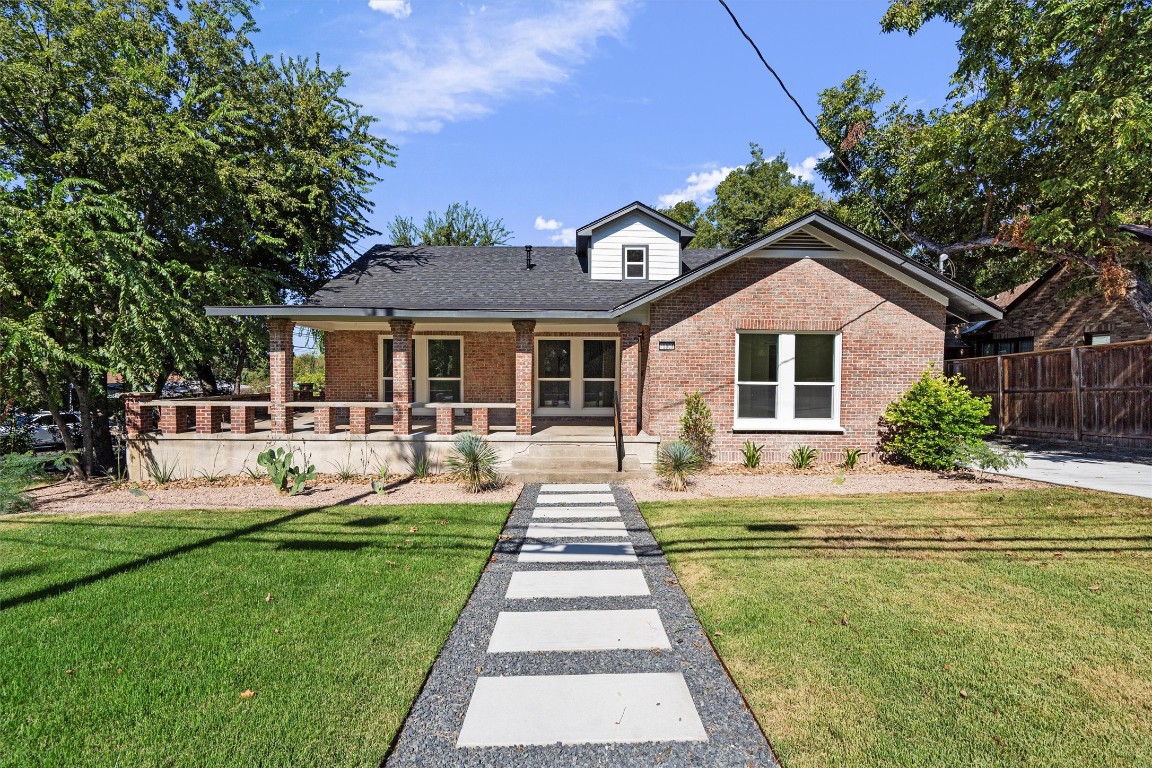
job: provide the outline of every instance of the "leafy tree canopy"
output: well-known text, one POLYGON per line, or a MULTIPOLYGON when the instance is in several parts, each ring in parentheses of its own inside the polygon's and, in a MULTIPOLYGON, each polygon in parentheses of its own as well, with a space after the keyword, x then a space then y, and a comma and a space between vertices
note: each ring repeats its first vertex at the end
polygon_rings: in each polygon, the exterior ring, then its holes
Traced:
POLYGON ((179 370, 214 382, 216 370, 242 366, 249 347, 263 348, 259 322, 204 317, 205 304, 269 304, 313 288, 349 259, 354 241, 375 233, 365 222, 376 166, 392 164, 393 146, 371 133, 372 121, 341 95, 345 75, 304 59, 275 60, 257 54, 249 36, 254 27, 247 5, 239 0, 194 0, 177 6, 164 0, 0 0, 0 359, 0 385, 7 396, 33 397, 57 409, 58 393, 70 384, 80 402, 86 469, 108 468, 111 454, 103 392, 104 372, 121 371, 135 387, 179 370))
POLYGON ((911 110, 903 99, 886 104, 884 91, 860 72, 821 94, 819 126, 840 156, 822 161, 817 169, 840 197, 841 215, 856 226, 898 248, 933 259, 942 255, 953 259, 959 279, 986 294, 1005 289, 1057 262, 1068 262, 1096 278, 1098 289, 1110 297, 1125 296, 1152 328, 1152 287, 1148 282, 1151 250, 1119 226, 1152 219, 1152 37, 1152 5, 1108 0, 894 0, 881 21, 883 29, 914 34, 930 20, 942 19, 959 27, 959 58, 947 104, 930 110, 911 110), (884 221, 877 206, 891 214, 904 235, 884 221))
POLYGON ((734 247, 748 243, 782 225, 816 209, 829 210, 830 202, 814 191, 812 184, 798 178, 791 173, 783 153, 767 160, 760 146, 752 142, 750 146, 751 160, 745 165, 732 171, 716 188, 714 201, 702 212, 694 201, 683 201, 669 208, 661 209, 662 213, 695 229, 697 234, 690 246, 695 248, 734 247))
POLYGON ((505 228, 502 219, 490 219, 467 202, 461 203, 457 202, 448 206, 443 215, 429 211, 422 225, 418 227, 412 219, 398 216, 386 226, 392 243, 396 245, 464 246, 494 246, 507 244, 513 233, 505 228))

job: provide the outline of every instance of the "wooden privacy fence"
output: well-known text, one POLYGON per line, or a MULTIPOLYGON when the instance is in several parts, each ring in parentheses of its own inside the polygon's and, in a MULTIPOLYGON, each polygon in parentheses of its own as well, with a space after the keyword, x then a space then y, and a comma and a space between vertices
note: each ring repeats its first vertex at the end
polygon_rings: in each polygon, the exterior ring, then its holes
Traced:
POLYGON ((1075 347, 1007 355, 945 361, 945 373, 960 373, 973 393, 992 397, 990 421, 1002 435, 1059 439, 1133 447, 1152 447, 1152 340, 1104 345, 1075 347))

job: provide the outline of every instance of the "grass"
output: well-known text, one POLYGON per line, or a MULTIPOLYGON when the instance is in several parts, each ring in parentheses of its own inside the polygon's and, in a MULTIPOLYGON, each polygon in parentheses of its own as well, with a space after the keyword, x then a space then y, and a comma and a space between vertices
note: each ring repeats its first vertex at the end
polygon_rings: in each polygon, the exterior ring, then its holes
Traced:
POLYGON ((0 765, 170 766, 235 765, 378 765, 481 570, 509 509, 506 505, 367 507, 229 512, 155 512, 102 516, 0 518, 0 765))
POLYGON ((642 504, 644 513, 720 653, 788 768, 827 766, 957 766, 1148 765, 1152 749, 1152 501, 1090 492, 1049 490, 994 493, 673 502, 642 504))

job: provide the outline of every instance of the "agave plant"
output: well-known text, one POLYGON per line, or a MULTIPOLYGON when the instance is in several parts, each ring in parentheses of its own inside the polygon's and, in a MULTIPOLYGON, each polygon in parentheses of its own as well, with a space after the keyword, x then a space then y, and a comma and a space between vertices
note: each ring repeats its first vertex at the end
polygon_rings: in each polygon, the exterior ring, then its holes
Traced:
POLYGON ((500 478, 496 470, 499 459, 499 455, 495 448, 482 437, 471 433, 466 433, 459 436, 445 458, 445 465, 449 476, 463 485, 467 491, 477 492, 500 484, 500 478))
POLYGON ((702 469, 706 463, 691 445, 683 441, 672 441, 661 445, 658 450, 654 468, 658 476, 666 482, 671 490, 678 491, 686 490, 688 478, 702 469))

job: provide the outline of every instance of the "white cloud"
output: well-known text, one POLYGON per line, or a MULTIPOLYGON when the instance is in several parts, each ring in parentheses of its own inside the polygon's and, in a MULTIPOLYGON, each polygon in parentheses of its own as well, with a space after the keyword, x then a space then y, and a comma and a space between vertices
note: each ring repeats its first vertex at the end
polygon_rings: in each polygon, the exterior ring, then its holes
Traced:
POLYGON ((532 14, 521 4, 486 9, 480 14, 463 13, 450 24, 438 18, 433 26, 407 27, 400 35, 393 26, 380 31, 382 50, 361 56, 353 65, 353 98, 364 105, 367 113, 378 117, 385 128, 394 132, 436 132, 445 123, 479 117, 491 113, 497 104, 522 93, 543 92, 567 79, 571 71, 593 55, 596 43, 603 37, 620 37, 628 26, 628 8, 632 0, 597 0, 549 6, 545 12, 532 14))
POLYGON ((722 181, 737 167, 727 167, 692 173, 687 177, 684 187, 668 194, 660 195, 658 199, 660 207, 667 208, 683 201, 690 200, 702 206, 712 203, 714 189, 722 181))
POLYGON ((411 15, 412 9, 409 0, 369 0, 368 4, 370 9, 390 15, 398 19, 405 19, 411 15))
POLYGON ((815 156, 808 156, 799 164, 789 166, 789 172, 804 181, 809 182, 813 181, 815 167, 818 161, 831 156, 831 152, 825 151, 815 156))
POLYGON ((549 236, 549 240, 562 246, 574 246, 576 243, 576 229, 572 227, 563 228, 563 222, 553 219, 546 219, 541 216, 537 216, 534 225, 534 230, 550 232, 554 233, 549 236))

